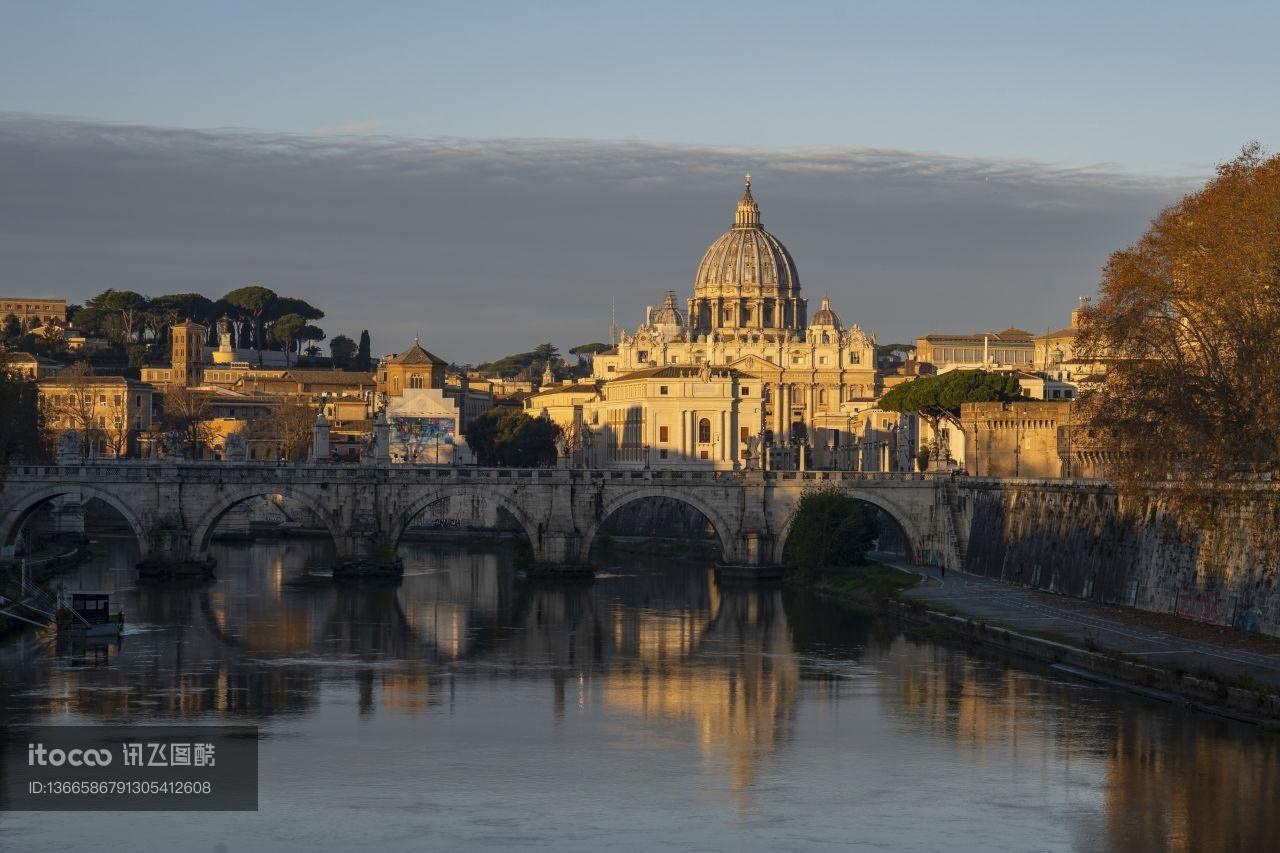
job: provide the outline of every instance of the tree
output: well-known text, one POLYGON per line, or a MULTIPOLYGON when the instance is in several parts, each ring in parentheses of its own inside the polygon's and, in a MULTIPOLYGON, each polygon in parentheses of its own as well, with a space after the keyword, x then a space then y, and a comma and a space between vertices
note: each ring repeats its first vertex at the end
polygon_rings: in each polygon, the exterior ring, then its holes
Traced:
POLYGON ((318 407, 307 401, 298 400, 285 403, 278 407, 270 421, 273 437, 279 444, 283 456, 292 461, 306 460, 310 451, 314 425, 317 417, 318 407))
POLYGON ((301 315, 291 313, 278 318, 273 325, 273 335, 283 344, 286 358, 286 367, 289 363, 289 354, 293 352, 297 341, 301 339, 299 334, 306 325, 305 319, 301 315))
POLYGON ((144 321, 149 303, 145 296, 132 291, 120 291, 108 289, 87 301, 84 308, 77 314, 77 321, 83 331, 92 334, 100 334, 121 347, 140 341, 146 325, 144 321))
POLYGON ((311 324, 305 324, 299 330, 297 334, 299 343, 306 342, 313 345, 306 348, 308 355, 313 357, 319 353, 318 347, 314 346, 314 342, 324 341, 326 333, 320 328, 311 324))
POLYGON ((963 403, 1005 401, 1019 400, 1022 394, 1017 378, 1012 374, 976 369, 972 370, 957 370, 934 376, 922 376, 896 386, 882 396, 878 404, 883 411, 916 414, 930 426, 933 436, 931 455, 935 460, 941 461, 947 459, 947 450, 942 446, 941 427, 945 421, 961 431, 960 408, 963 403))
POLYGON ((217 307, 213 301, 198 293, 179 293, 159 296, 150 300, 147 313, 148 324, 156 341, 168 343, 170 327, 186 319, 205 326, 213 326, 217 319, 217 307))
POLYGON ((49 445, 54 445, 58 434, 65 430, 73 430, 78 435, 82 459, 91 456, 101 431, 98 425, 98 394, 91 380, 94 368, 86 361, 81 361, 60 372, 58 390, 44 398, 43 420, 49 445))
POLYGON ((214 437, 209 421, 210 417, 210 409, 207 395, 194 389, 180 388, 165 393, 163 400, 163 408, 160 420, 165 430, 181 436, 187 458, 199 459, 203 450, 212 444, 214 437))
POLYGON ((569 350, 569 354, 577 356, 577 363, 570 372, 572 376, 580 378, 591 376, 591 364, 595 356, 610 349, 610 345, 602 342, 594 342, 575 346, 569 350))
POLYGON ((1081 311, 1076 356, 1105 362, 1105 378, 1080 394, 1081 414, 1091 433, 1115 454, 1109 475, 1130 490, 1169 476, 1184 481, 1189 510, 1196 502, 1194 482, 1274 471, 1280 468, 1280 265, 1280 156, 1266 157, 1257 143, 1247 146, 1236 159, 1220 166, 1208 184, 1160 213, 1137 243, 1113 254, 1104 270, 1098 301, 1081 311))
POLYGON ((536 351, 506 356, 493 362, 479 365, 478 369, 489 375, 509 378, 517 376, 523 373, 528 373, 537 362, 538 358, 536 351))
POLYGON ((550 343, 543 343, 534 348, 533 355, 536 360, 543 363, 552 362, 559 358, 559 349, 550 343))
POLYGON ((516 409, 503 407, 492 409, 472 419, 465 432, 468 445, 482 465, 526 468, 554 466, 558 455, 556 443, 561 434, 561 428, 550 420, 531 417, 516 409))
POLYGON ((44 427, 44 413, 40 404, 36 382, 24 376, 14 375, 0 369, 0 463, 7 463, 12 460, 44 460, 50 456, 50 443, 44 427))
POLYGON ((345 335, 336 335, 329 343, 331 357, 334 367, 343 370, 350 369, 357 354, 357 344, 345 335))
POLYGON ((829 486, 806 490, 802 495, 784 547, 784 561, 805 573, 816 573, 824 570, 865 564, 865 556, 878 534, 878 525, 874 508, 841 492, 838 488, 829 486))
POLYGON ((276 302, 279 298, 274 291, 259 285, 251 285, 234 290, 224 296, 222 301, 252 323, 255 350, 260 366, 263 362, 262 356, 263 326, 264 320, 269 317, 276 302))
POLYGON ((362 330, 359 341, 355 364, 356 369, 360 371, 367 372, 371 371, 373 367, 371 352, 371 342, 368 330, 362 330))
POLYGON ((14 313, 8 313, 3 320, 3 328, 0 334, 6 344, 11 346, 22 336, 23 332, 20 321, 14 313))

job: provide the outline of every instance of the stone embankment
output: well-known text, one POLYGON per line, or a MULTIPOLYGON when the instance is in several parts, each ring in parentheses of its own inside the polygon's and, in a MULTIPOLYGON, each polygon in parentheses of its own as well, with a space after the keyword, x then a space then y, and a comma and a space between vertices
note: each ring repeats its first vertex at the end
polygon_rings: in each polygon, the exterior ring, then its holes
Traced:
POLYGON ((1253 723, 1280 723, 1280 641, 1232 629, 1220 629, 1176 619, 1056 596, 956 572, 946 573, 899 564, 898 568, 921 575, 923 582, 888 602, 890 610, 908 619, 935 627, 960 640, 1036 659, 1062 672, 1136 692, 1143 695, 1253 723))
POLYGON ((998 480, 957 478, 953 494, 967 543, 962 563, 966 572, 1032 588, 1280 637, 1280 484, 1268 483, 1217 487, 1194 521, 1175 511, 1168 489, 1156 487, 1138 498, 1121 497, 1101 481, 1059 480, 998 480))

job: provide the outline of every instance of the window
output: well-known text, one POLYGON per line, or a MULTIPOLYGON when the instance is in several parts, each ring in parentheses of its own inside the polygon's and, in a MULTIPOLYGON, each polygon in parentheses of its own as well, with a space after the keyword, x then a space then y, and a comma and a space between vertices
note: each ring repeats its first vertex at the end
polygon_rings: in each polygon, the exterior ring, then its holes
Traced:
POLYGON ((711 423, 709 419, 704 418, 699 421, 698 428, 698 439, 699 443, 711 443, 711 423))
POLYGON ((423 380, 422 375, 418 373, 410 374, 409 381, 409 388, 414 389, 421 389, 423 386, 423 380))
POLYGON ((615 368, 614 365, 607 365, 606 368, 606 372, 611 373, 615 372, 615 368))
POLYGON ((659 450, 659 459, 668 459, 668 451, 665 447, 659 450))
POLYGON ((122 395, 116 394, 113 399, 113 405, 118 408, 122 406, 122 395))
POLYGON ((849 354, 849 364, 860 364, 860 358, 859 353, 851 351, 849 354))
POLYGON ((792 355, 792 364, 801 364, 803 360, 803 357, 799 355, 792 355))
POLYGON ((392 381, 392 386, 393 392, 398 392, 400 389, 400 377, 395 377, 392 381))
POLYGON ((749 396, 751 390, 749 386, 742 386, 740 390, 741 396, 749 396))
POLYGON ((639 351, 637 354, 637 358, 639 362, 644 362, 648 360, 648 351, 639 351))
POLYGON ((825 389, 819 389, 817 397, 817 401, 819 405, 826 405, 827 401, 827 393, 825 389))
POLYGON ((749 427, 743 426, 740 429, 740 441, 745 444, 749 441, 749 427))
POLYGON ((706 449, 699 452, 699 458, 704 460, 709 459, 709 453, 706 449))
POLYGON ((669 426, 659 426, 659 442, 667 442, 669 439, 669 426))
POLYGON ((827 364, 828 360, 827 356, 820 356, 818 360, 819 360, 819 364, 823 365, 827 364))
POLYGON ((659 386, 659 395, 668 395, 668 386, 664 385, 659 386))
POLYGON ((104 394, 100 394, 98 400, 99 404, 106 404, 106 395, 104 394))

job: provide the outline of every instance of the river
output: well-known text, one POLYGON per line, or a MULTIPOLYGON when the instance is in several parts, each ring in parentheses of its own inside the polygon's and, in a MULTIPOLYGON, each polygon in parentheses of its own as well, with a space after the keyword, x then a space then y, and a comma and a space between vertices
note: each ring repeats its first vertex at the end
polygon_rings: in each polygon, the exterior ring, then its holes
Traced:
POLYGON ((312 569, 328 559, 315 539, 219 545, 217 581, 194 587, 138 587, 131 544, 98 545, 95 560, 63 578, 69 589, 108 589, 129 618, 121 643, 96 651, 59 650, 51 639, 29 636, 0 647, 0 724, 246 723, 260 727, 259 812, 46 813, 0 812, 0 848, 24 851, 375 851, 470 848, 636 849, 667 845, 712 849, 773 849, 835 844, 866 850, 1011 851, 1264 851, 1280 843, 1280 752, 1274 735, 934 641, 879 618, 790 591, 718 587, 707 564, 652 557, 610 557, 593 583, 554 585, 524 580, 504 547, 422 543, 403 546, 407 575, 395 586, 338 586, 312 569))

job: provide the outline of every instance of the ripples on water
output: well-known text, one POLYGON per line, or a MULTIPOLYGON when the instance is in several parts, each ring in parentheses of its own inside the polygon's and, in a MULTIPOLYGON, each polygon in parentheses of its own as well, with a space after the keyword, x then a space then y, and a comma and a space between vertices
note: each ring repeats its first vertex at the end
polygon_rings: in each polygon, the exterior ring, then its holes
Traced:
POLYGON ((151 813, 0 813, 0 846, 18 850, 353 850, 534 846, 576 849, 677 845, 733 849, 836 844, 882 850, 1268 850, 1280 847, 1280 760, 1273 736, 908 636, 883 620, 784 591, 718 588, 705 564, 615 557, 592 585, 545 585, 520 579, 505 549, 406 545, 407 574, 397 586, 339 586, 308 568, 328 562, 322 544, 296 539, 220 547, 218 581, 192 588, 135 587, 129 545, 113 546, 67 581, 68 587, 113 589, 130 622, 122 643, 97 654, 62 650, 43 637, 12 641, 0 650, 0 721, 7 723, 254 722, 262 728, 258 814, 151 813))

